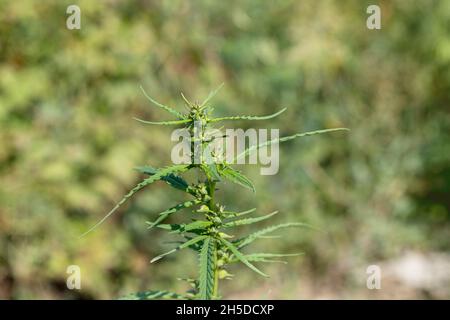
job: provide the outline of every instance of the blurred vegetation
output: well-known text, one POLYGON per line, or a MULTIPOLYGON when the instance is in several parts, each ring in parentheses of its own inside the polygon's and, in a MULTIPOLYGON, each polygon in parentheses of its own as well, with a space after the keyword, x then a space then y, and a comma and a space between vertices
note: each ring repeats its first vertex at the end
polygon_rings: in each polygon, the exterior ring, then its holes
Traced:
MULTIPOLYGON (((257 279, 274 290, 272 298, 304 298, 301 289, 306 280, 339 292, 339 297, 348 297, 356 286, 364 287, 366 266, 402 254, 405 250, 449 252, 450 246, 450 133, 449 104, 450 80, 450 2, 445 0, 391 1, 233 1, 130 1, 2 0, 0 10, 0 298, 112 298, 143 289, 182 288, 183 284, 173 280, 172 272, 182 277, 194 276, 197 259, 188 252, 150 266, 149 259, 168 247, 169 236, 147 231, 144 222, 169 203, 178 203, 159 184, 147 189, 99 229, 81 240, 76 237, 104 215, 139 178, 133 166, 147 164, 158 166, 170 162, 170 129, 142 125, 132 120, 133 116, 162 121, 164 115, 150 105, 139 90, 140 83, 157 100, 182 109, 181 90, 192 99, 202 100, 210 90, 225 81, 225 86, 215 100, 217 114, 268 114, 286 105, 288 111, 269 125, 284 134, 346 125, 352 132, 308 138, 282 145, 280 171, 276 176, 260 176, 257 167, 242 168, 257 185, 256 197, 229 185, 218 193, 241 209, 257 206, 262 214, 279 209, 278 221, 304 221, 324 230, 328 233, 293 229, 284 243, 264 239, 259 244, 269 251, 305 251, 304 259, 293 259, 288 266, 273 266, 271 280, 257 279), (366 6, 377 3, 382 7, 382 30, 366 29, 366 6), (82 271, 82 291, 66 289, 67 265, 78 264, 82 271), (66 7, 76 3, 81 9, 81 30, 66 30, 66 7), (360 267, 360 274, 349 271, 360 267)), ((242 298, 257 276, 242 267, 245 279, 227 284, 224 298, 240 292, 242 298)))

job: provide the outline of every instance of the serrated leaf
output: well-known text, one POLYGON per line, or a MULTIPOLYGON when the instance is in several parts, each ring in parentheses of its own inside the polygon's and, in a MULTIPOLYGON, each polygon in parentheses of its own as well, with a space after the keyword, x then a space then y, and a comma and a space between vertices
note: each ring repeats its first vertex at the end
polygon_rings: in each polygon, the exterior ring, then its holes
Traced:
POLYGON ((195 230, 203 230, 212 225, 212 221, 197 221, 187 224, 161 224, 157 225, 157 227, 163 229, 172 231, 172 233, 176 233, 191 232, 195 230))
MULTIPOLYGON (((200 251, 202 247, 202 243, 201 242, 199 243, 195 243, 190 245, 189 248, 194 251, 198 253, 200 251)), ((181 235, 184 239, 189 240, 193 239, 194 238, 186 234, 181 234, 181 235)), ((182 243, 181 241, 180 243, 182 243)))
POLYGON ((215 181, 220 181, 221 179, 217 169, 217 165, 214 163, 210 163, 212 164, 202 165, 203 170, 208 173, 206 174, 209 176, 215 181))
POLYGON ((222 227, 226 228, 231 227, 239 226, 242 225, 246 225, 262 221, 270 218, 278 213, 278 211, 275 211, 271 213, 264 216, 259 217, 242 219, 229 222, 223 224, 222 227))
MULTIPOLYGON (((283 254, 263 253, 255 253, 253 254, 249 254, 245 255, 245 256, 248 261, 257 262, 276 262, 285 263, 285 261, 275 260, 271 260, 270 258, 286 257, 303 255, 302 254, 304 253, 283 254)), ((234 262, 238 261, 235 259, 231 259, 233 260, 229 262, 234 262)))
POLYGON ((282 228, 295 227, 311 227, 307 224, 297 222, 293 222, 291 223, 286 223, 273 226, 260 230, 244 237, 236 240, 232 241, 237 247, 237 248, 241 248, 251 243, 256 240, 262 236, 266 235, 266 234, 282 228))
POLYGON ((247 266, 254 271, 259 274, 265 277, 270 277, 264 273, 257 268, 247 260, 243 254, 231 243, 224 239, 220 239, 220 240, 235 256, 238 259, 247 266))
MULTIPOLYGON (((175 174, 169 174, 165 176, 160 179, 166 182, 173 187, 180 190, 188 192, 188 188, 189 186, 187 182, 181 177, 175 174)), ((148 175, 154 175, 157 171, 158 170, 150 166, 138 166, 140 167, 135 167, 135 170, 148 175)))
POLYGON ((170 107, 169 107, 158 102, 149 96, 146 92, 142 86, 140 86, 140 88, 144 94, 147 99, 160 108, 170 113, 180 119, 186 119, 186 117, 184 115, 170 107))
POLYGON ((277 112, 276 113, 264 116, 249 116, 245 115, 239 116, 232 116, 217 118, 209 120, 209 122, 213 123, 216 122, 227 120, 267 120, 275 117, 279 115, 284 112, 287 108, 283 108, 277 112))
POLYGON ((203 236, 198 236, 185 242, 179 246, 171 250, 156 257, 151 260, 151 263, 155 262, 159 260, 165 256, 180 250, 190 246, 199 242, 200 241, 201 241, 208 237, 209 236, 201 235, 203 236))
POLYGON ((302 133, 295 134, 290 136, 287 136, 270 140, 257 145, 254 145, 248 148, 241 153, 237 155, 233 161, 233 163, 237 160, 243 157, 244 157, 250 153, 263 147, 271 145, 271 144, 284 142, 297 138, 307 136, 337 131, 341 131, 344 130, 349 131, 349 129, 347 128, 334 128, 332 129, 326 129, 313 131, 302 133))
POLYGON ((238 171, 232 168, 227 166, 220 170, 219 173, 221 176, 231 181, 232 182, 242 186, 251 190, 255 193, 255 188, 253 184, 248 178, 238 171))
POLYGON ((152 291, 147 291, 143 292, 133 293, 122 297, 118 299, 122 300, 144 300, 165 299, 186 299, 186 297, 180 294, 175 293, 167 291, 151 290, 152 291))
POLYGON ((214 292, 215 275, 216 259, 216 248, 215 241, 212 237, 207 237, 203 242, 203 246, 200 253, 200 260, 199 283, 199 298, 202 300, 209 300, 213 298, 214 292))
POLYGON ((257 208, 253 208, 245 211, 239 212, 228 211, 224 211, 224 215, 225 214, 227 215, 227 219, 229 218, 233 218, 246 215, 251 213, 257 210, 255 209, 257 208))
POLYGON ((174 213, 175 213, 180 210, 187 208, 189 208, 200 203, 200 201, 198 200, 190 200, 192 201, 187 201, 185 202, 172 207, 160 213, 159 214, 158 218, 153 222, 147 222, 148 225, 149 223, 149 229, 150 229, 154 227, 174 213))
POLYGON ((131 197, 136 193, 148 185, 156 181, 160 180, 164 177, 170 174, 183 172, 189 169, 189 165, 175 165, 173 166, 164 168, 157 170, 155 174, 145 179, 134 187, 131 191, 123 197, 121 201, 119 201, 113 209, 108 213, 98 222, 88 230, 80 236, 80 238, 86 235, 95 229, 100 225, 114 213, 122 205, 131 197))

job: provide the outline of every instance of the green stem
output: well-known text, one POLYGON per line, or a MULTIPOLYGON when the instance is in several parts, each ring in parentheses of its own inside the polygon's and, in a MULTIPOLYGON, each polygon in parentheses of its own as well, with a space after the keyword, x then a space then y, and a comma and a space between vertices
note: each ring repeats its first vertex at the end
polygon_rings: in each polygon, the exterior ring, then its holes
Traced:
POLYGON ((215 211, 215 204, 214 200, 215 190, 216 182, 211 180, 210 181, 208 177, 209 183, 209 194, 210 198, 209 205, 210 210, 215 211))
POLYGON ((218 297, 219 279, 219 270, 217 266, 218 257, 217 256, 218 244, 216 240, 215 244, 216 248, 215 249, 215 263, 214 280, 213 297, 216 298, 218 297))
MULTIPOLYGON (((215 200, 214 202, 215 190, 216 182, 214 181, 209 177, 208 178, 208 188, 210 198, 208 206, 211 211, 215 212, 215 200)), ((216 248, 215 251, 215 261, 214 280, 213 297, 217 297, 218 296, 219 276, 219 270, 217 266, 217 259, 218 261, 217 254, 217 240, 215 243, 216 248)))

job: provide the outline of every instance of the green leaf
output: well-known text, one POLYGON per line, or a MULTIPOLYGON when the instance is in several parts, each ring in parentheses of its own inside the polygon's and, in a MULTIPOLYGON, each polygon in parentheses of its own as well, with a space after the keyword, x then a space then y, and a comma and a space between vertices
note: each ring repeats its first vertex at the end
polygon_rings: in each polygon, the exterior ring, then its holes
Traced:
POLYGON ((295 134, 293 135, 275 139, 270 140, 265 142, 258 145, 254 145, 248 148, 241 153, 236 156, 234 160, 234 162, 239 159, 246 156, 247 155, 251 152, 259 149, 263 147, 268 146, 274 143, 276 143, 285 142, 296 138, 301 137, 319 134, 331 132, 344 130, 349 131, 349 129, 347 128, 335 128, 331 129, 328 129, 313 131, 302 133, 295 134))
POLYGON ((179 246, 171 250, 156 257, 151 260, 151 263, 155 262, 159 260, 165 256, 180 250, 190 246, 199 242, 200 241, 201 241, 208 237, 209 236, 203 235, 199 236, 198 236, 185 242, 179 246))
POLYGON ((245 116, 247 115, 239 116, 232 116, 217 118, 209 120, 210 123, 219 122, 219 121, 228 120, 267 120, 275 117, 279 115, 284 112, 287 108, 283 108, 277 112, 276 113, 264 116, 245 116))
POLYGON ((209 101, 219 92, 222 87, 223 87, 224 83, 221 83, 215 90, 211 91, 206 99, 201 103, 200 108, 200 109, 204 109, 209 101))
POLYGON ((150 225, 149 226, 148 228, 150 229, 156 226, 161 222, 174 213, 182 209, 188 208, 198 204, 202 201, 196 200, 190 200, 192 201, 187 201, 183 203, 181 203, 166 210, 160 213, 159 214, 158 218, 153 222, 145 222, 150 225))
MULTIPOLYGON (((180 190, 188 192, 188 188, 189 186, 187 182, 181 177, 174 174, 169 174, 165 176, 160 179, 166 182, 173 187, 180 190)), ((136 167, 135 170, 148 175, 154 175, 157 171, 158 170, 150 166, 139 166, 141 167, 136 167)))
POLYGON ((157 225, 157 227, 163 229, 172 231, 174 233, 193 232, 191 231, 198 230, 203 230, 212 225, 212 221, 194 221, 194 222, 187 224, 161 224, 157 225))
POLYGON ((226 166, 226 167, 220 170, 219 172, 221 176, 231 181, 232 182, 242 186, 251 190, 255 193, 255 188, 253 184, 248 178, 238 171, 228 166, 226 166))
POLYGON ((160 103, 153 99, 147 94, 142 86, 140 86, 140 88, 144 94, 147 99, 160 108, 170 113, 180 119, 186 119, 186 117, 184 115, 170 107, 164 105, 160 103))
POLYGON ((257 210, 255 209, 257 208, 253 208, 242 212, 240 212, 224 211, 223 213, 227 215, 227 219, 232 218, 233 218, 246 215, 251 213, 257 210))
MULTIPOLYGON (((253 253, 255 254, 251 254, 245 255, 245 257, 248 261, 257 262, 273 262, 286 263, 285 261, 273 260, 269 258, 283 257, 298 256, 304 254, 302 253, 286 254, 282 254, 262 253, 253 253)), ((239 260, 235 259, 231 259, 233 260, 229 262, 236 262, 239 260)))
POLYGON ((186 299, 186 297, 182 295, 175 293, 167 291, 160 291, 156 290, 154 291, 148 291, 135 293, 119 298, 121 300, 144 300, 163 299, 186 299))
POLYGON ((238 259, 247 266, 254 271, 259 274, 265 277, 270 277, 262 272, 247 260, 245 257, 233 244, 222 238, 220 240, 235 256, 238 259))
POLYGON ((98 222, 84 233, 80 237, 80 238, 86 235, 95 229, 100 225, 107 219, 122 205, 131 197, 136 193, 148 185, 156 181, 160 180, 164 177, 170 174, 182 172, 187 171, 190 165, 176 165, 171 167, 163 168, 158 170, 150 177, 145 179, 134 187, 131 191, 123 197, 121 201, 119 201, 113 209, 108 213, 98 222))
POLYGON ((248 245, 259 238, 269 233, 279 229, 291 227, 312 227, 307 224, 297 222, 294 222, 290 223, 286 223, 273 226, 260 230, 242 238, 233 241, 233 243, 238 247, 236 248, 241 248, 248 245))
POLYGON ((246 225, 262 221, 268 219, 278 213, 278 211, 275 211, 271 213, 264 216, 252 218, 249 218, 238 220, 233 221, 225 223, 221 226, 225 228, 238 226, 242 225, 246 225))
POLYGON ((134 117, 132 118, 137 121, 145 124, 158 125, 176 125, 188 123, 192 121, 191 119, 176 120, 170 121, 150 121, 144 120, 134 117))
POLYGON ((208 237, 203 241, 203 246, 200 253, 200 260, 199 283, 199 298, 202 300, 209 300, 213 298, 214 292, 216 257, 216 248, 215 241, 212 237, 208 237))
POLYGON ((213 179, 212 180, 216 181, 216 182, 221 180, 220 176, 217 169, 217 165, 214 163, 210 163, 212 164, 202 165, 202 167, 209 177, 213 179))
MULTIPOLYGON (((197 253, 200 252, 200 251, 202 247, 202 243, 200 242, 201 243, 196 243, 189 245, 189 248, 197 253)), ((189 241, 190 240, 194 238, 186 234, 181 234, 181 236, 185 239, 189 241)), ((180 243, 182 243, 181 240, 180 243)))
POLYGON ((190 102, 185 96, 182 92, 180 92, 181 96, 185 103, 187 107, 189 107, 188 109, 193 107, 194 106, 193 103, 190 102))

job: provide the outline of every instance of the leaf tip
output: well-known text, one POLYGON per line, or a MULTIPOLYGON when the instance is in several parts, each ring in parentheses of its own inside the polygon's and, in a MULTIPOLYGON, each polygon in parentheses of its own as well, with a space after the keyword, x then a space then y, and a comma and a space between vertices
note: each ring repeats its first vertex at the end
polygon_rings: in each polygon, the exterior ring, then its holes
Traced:
POLYGON ((153 263, 158 261, 163 257, 157 257, 153 258, 150 262, 151 263, 153 263))

